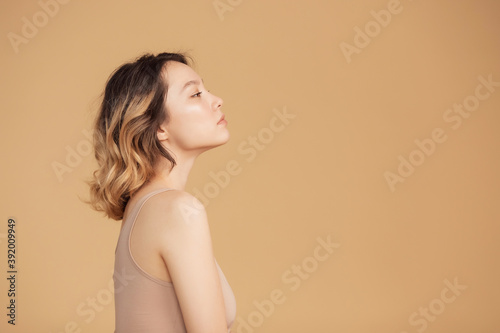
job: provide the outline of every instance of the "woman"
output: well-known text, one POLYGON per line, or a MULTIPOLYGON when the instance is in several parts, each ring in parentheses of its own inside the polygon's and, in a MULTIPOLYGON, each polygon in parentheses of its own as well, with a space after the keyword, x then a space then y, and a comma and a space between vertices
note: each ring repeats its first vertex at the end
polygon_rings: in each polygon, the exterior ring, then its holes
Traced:
POLYGON ((190 171, 197 156, 203 152, 226 143, 230 137, 221 108, 223 100, 205 89, 202 79, 189 65, 185 55, 177 53, 163 53, 156 55, 145 55, 118 68, 108 80, 94 130, 94 149, 99 168, 94 173, 90 183, 91 205, 114 220, 123 220, 115 254, 114 286, 115 290, 115 321, 117 333, 139 332, 144 333, 164 332, 217 333, 228 333, 235 319, 236 307, 234 295, 214 256, 206 213, 200 201, 184 190, 190 171))

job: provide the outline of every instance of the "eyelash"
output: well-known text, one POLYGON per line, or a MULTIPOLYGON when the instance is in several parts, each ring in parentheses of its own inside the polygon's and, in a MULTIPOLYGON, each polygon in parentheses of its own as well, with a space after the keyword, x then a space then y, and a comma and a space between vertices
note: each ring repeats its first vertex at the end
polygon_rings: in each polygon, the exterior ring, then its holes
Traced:
MULTIPOLYGON (((191 96, 193 97, 201 97, 199 96, 203 93, 201 91, 193 95, 191 96)), ((210 90, 206 90, 209 92, 210 92, 210 90)))

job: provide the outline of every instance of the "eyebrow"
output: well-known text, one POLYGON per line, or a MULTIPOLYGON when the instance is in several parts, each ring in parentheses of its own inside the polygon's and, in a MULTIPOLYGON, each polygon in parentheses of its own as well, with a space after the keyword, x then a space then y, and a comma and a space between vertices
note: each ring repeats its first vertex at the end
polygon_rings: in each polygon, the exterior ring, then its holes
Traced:
MULTIPOLYGON (((191 80, 187 82, 186 82, 182 88, 181 91, 182 91, 188 87, 189 86, 195 84, 200 84, 200 81, 198 80, 191 80)), ((203 78, 201 81, 203 82, 203 78)))

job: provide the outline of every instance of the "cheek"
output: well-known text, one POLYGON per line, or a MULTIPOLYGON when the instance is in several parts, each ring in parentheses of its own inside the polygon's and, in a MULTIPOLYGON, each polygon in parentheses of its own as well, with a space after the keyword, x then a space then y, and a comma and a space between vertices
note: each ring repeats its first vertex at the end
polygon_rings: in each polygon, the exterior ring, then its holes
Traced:
POLYGON ((176 125, 179 129, 179 131, 195 134, 199 134, 199 132, 204 130, 210 124, 210 120, 208 116, 204 111, 197 107, 192 107, 186 106, 183 111, 178 114, 176 118, 176 125))
POLYGON ((172 141, 178 146, 186 149, 201 145, 203 145, 213 134, 214 129, 216 128, 216 123, 212 124, 213 120, 205 112, 192 108, 186 107, 183 111, 172 116, 169 124, 172 141))

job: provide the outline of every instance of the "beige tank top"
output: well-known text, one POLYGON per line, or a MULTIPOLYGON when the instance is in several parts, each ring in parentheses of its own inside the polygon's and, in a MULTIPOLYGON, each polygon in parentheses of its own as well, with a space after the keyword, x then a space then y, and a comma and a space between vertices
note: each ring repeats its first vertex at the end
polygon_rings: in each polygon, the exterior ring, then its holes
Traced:
MULTIPOLYGON (((129 208, 129 214, 124 221, 122 229, 119 235, 115 252, 115 261, 113 278, 114 282, 115 316, 115 333, 168 333, 186 332, 185 326, 173 283, 155 278, 142 269, 133 258, 130 249, 130 234, 139 212, 146 201, 153 195, 170 189, 162 189, 147 194, 136 202, 135 206, 129 208)), ((221 283, 226 311, 226 320, 229 333, 236 316, 236 302, 233 292, 216 260, 215 260, 221 283)))

